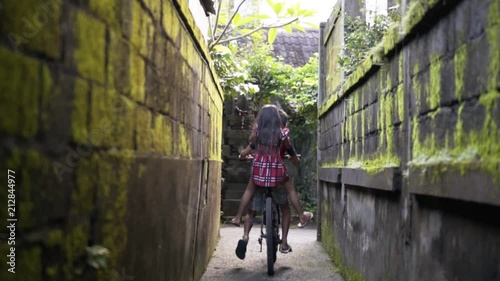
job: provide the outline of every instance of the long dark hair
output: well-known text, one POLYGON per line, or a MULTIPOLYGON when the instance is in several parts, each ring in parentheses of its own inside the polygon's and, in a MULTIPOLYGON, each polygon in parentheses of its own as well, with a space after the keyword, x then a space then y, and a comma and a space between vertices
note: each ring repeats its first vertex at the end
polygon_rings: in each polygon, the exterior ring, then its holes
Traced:
POLYGON ((276 106, 272 105, 264 105, 261 109, 257 117, 257 144, 267 146, 280 146, 281 142, 281 129, 282 125, 281 121, 280 114, 276 106))

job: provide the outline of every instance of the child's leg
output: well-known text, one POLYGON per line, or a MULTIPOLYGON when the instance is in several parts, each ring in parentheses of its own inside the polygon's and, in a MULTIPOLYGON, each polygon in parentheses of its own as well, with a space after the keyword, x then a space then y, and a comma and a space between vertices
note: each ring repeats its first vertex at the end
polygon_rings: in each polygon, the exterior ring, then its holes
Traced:
POLYGON ((295 188, 291 179, 283 183, 283 185, 285 188, 291 202, 293 206, 299 215, 303 213, 303 211, 295 188))
POLYGON ((299 215, 300 221, 300 225, 305 225, 312 217, 312 213, 307 212, 303 212, 297 193, 292 181, 291 180, 291 179, 283 183, 283 185, 285 188, 287 192, 291 202, 293 206, 299 215))
POLYGON ((244 233, 242 239, 248 242, 249 238, 249 232, 250 232, 253 225, 251 221, 252 217, 255 217, 256 212, 250 209, 248 209, 244 224, 244 233))
POLYGON ((287 248, 289 247, 287 242, 287 238, 291 219, 291 213, 290 208, 288 203, 281 205, 280 206, 282 214, 282 247, 287 248))
POLYGON ((231 221, 232 224, 239 225, 241 222, 241 217, 245 209, 247 208, 251 201, 255 193, 256 189, 255 185, 254 185, 252 180, 250 178, 250 180, 244 193, 242 197, 236 217, 231 221))

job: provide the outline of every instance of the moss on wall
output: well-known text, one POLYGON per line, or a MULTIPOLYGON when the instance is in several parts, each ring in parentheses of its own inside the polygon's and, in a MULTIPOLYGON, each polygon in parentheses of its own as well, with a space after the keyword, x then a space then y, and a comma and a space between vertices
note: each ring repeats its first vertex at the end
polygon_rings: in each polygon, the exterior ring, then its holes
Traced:
POLYGON ((467 46, 465 45, 461 45, 456 51, 454 57, 455 84, 455 93, 456 97, 459 101, 463 99, 462 98, 464 94, 464 76, 465 68, 467 64, 467 46))
POLYGON ((322 239, 323 246, 344 279, 346 281, 363 281, 365 280, 361 273, 357 272, 354 268, 349 266, 344 263, 342 256, 341 251, 335 238, 335 233, 333 227, 333 223, 326 219, 322 219, 321 235, 322 239))
POLYGON ((11 135, 21 135, 25 137, 31 137, 37 132, 39 125, 38 121, 39 107, 39 100, 41 85, 41 78, 39 74, 40 68, 40 63, 33 59, 19 55, 3 47, 0 47, 0 57, 2 61, 0 65, 0 74, 2 78, 0 81, 0 92, 5 93, 0 96, 0 112, 4 113, 5 118, 0 118, 0 130, 11 135))
MULTIPOLYGON (((0 118, 0 133, 3 145, 0 151, 1 167, 14 169, 20 177, 18 198, 19 230, 23 233, 18 239, 18 267, 24 271, 16 274, 18 280, 95 280, 110 280, 127 261, 124 255, 126 247, 140 241, 129 241, 129 231, 125 219, 139 207, 128 204, 129 190, 136 180, 136 174, 144 180, 146 173, 171 173, 167 166, 179 160, 197 165, 204 159, 221 160, 223 95, 204 41, 185 3, 166 1, 132 1, 129 8, 125 2, 114 0, 91 0, 65 4, 65 16, 61 15, 62 0, 46 1, 22 0, 6 3, 2 6, 5 16, 0 27, 0 34, 6 38, 9 32, 23 32, 24 18, 31 19, 44 4, 50 3, 52 9, 44 26, 37 26, 33 36, 16 50, 0 46, 0 93, 0 110, 5 118, 0 118), (88 269, 86 247, 98 244, 110 250, 107 269, 88 269), (146 77, 151 69, 165 75, 164 69, 156 69, 162 62, 170 69, 181 69, 182 76, 168 71, 157 91, 145 91, 152 77, 146 77), (139 158, 146 163, 161 161, 156 172, 137 164, 139 158), (64 178, 54 174, 54 163, 64 167, 64 178), (167 43, 168 62, 158 46, 167 43), (164 112, 162 104, 151 104, 166 97, 164 112), (193 107, 200 114, 193 117, 193 107), (194 89, 202 89, 197 96, 194 89), (42 260, 50 254, 50 261, 42 260)), ((219 200, 211 200, 199 211, 214 214, 207 223, 218 224, 219 200)), ((201 242, 200 248, 213 249, 217 232, 212 231, 206 241, 201 242)), ((220 184, 214 167, 210 194, 219 194, 220 184)), ((193 188, 188 181, 180 181, 179 189, 193 188)), ((185 253, 180 259, 191 262, 193 253, 185 253)), ((157 188, 156 183, 144 182, 146 187, 157 188)), ((169 252, 162 252, 162 259, 170 259, 169 252)), ((146 193, 138 192, 138 197, 145 200, 146 193)), ((193 255, 208 255, 204 249, 193 255)), ((6 209, 1 209, 1 217, 6 218, 6 209)), ((200 178, 194 171, 188 178, 200 178)), ((189 278, 198 279, 190 271, 189 278)), ((160 278, 160 268, 154 278, 160 278)))
POLYGON ((62 0, 39 1, 37 0, 21 0, 17 1, 10 1, 3 4, 3 23, 0 27, 1 34, 6 35, 12 47, 16 50, 29 49, 48 57, 52 59, 59 59, 61 52, 61 29, 60 24, 62 8, 62 0))
POLYGON ((105 33, 105 26, 100 22, 90 17, 83 13, 73 12, 70 15, 74 22, 73 32, 77 46, 73 54, 77 69, 80 74, 85 77, 96 81, 102 84, 105 82, 105 42, 106 38, 105 33), (88 39, 92 37, 92 41, 88 39))
POLYGON ((441 60, 437 54, 433 54, 431 57, 430 71, 429 88, 427 91, 427 102, 431 110, 435 109, 439 106, 440 102, 441 84, 441 60))

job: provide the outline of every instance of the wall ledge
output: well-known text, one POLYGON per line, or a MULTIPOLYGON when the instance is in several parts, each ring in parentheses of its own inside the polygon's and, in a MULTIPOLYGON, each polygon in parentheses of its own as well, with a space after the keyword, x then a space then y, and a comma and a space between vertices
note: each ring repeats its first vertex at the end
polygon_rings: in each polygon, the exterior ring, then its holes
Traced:
POLYGON ((389 191, 399 191, 403 180, 401 174, 399 167, 386 167, 376 172, 368 172, 364 169, 358 168, 334 167, 320 167, 318 170, 318 179, 322 181, 333 183, 343 183, 349 185, 357 186, 365 188, 389 191))
POLYGON ((496 206, 500 206, 500 186, 496 185, 488 174, 480 170, 474 171, 469 171, 465 174, 460 173, 456 168, 450 165, 442 165, 410 166, 409 171, 409 191, 415 194, 439 197, 490 204, 496 206))
POLYGON ((210 52, 202 34, 195 22, 189 7, 188 1, 176 0, 170 0, 181 16, 181 22, 183 22, 187 31, 192 35, 193 42, 201 56, 205 59, 206 64, 210 71, 211 77, 214 83, 217 87, 217 89, 222 100, 224 100, 224 93, 220 84, 219 83, 219 78, 215 70, 214 64, 210 56, 210 52))

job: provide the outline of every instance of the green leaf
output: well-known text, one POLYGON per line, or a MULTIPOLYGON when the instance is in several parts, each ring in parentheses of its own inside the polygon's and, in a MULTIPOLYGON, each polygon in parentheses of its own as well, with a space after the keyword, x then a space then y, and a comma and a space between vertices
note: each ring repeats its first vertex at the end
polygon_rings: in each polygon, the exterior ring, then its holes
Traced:
POLYGON ((245 34, 249 33, 253 30, 252 29, 244 28, 237 30, 238 33, 242 35, 245 34))
POLYGON ((276 15, 279 15, 281 12, 283 8, 283 3, 275 3, 272 7, 276 15))
POLYGON ((291 25, 287 25, 282 28, 286 31, 286 32, 290 34, 291 32, 292 34, 292 26, 291 25))
POLYGON ((235 15, 232 21, 232 24, 235 26, 239 26, 239 23, 241 19, 241 15, 239 13, 235 15))
POLYGON ((271 0, 266 0, 267 4, 272 8, 274 6, 274 2, 271 0))
POLYGON ((231 53, 231 51, 228 47, 221 45, 217 45, 212 48, 216 51, 223 53, 231 53))
POLYGON ((268 41, 270 45, 272 45, 277 35, 277 30, 276 28, 272 28, 269 30, 268 37, 268 41))
POLYGON ((242 18, 239 22, 239 25, 237 26, 241 26, 252 22, 257 21, 257 18, 253 17, 244 17, 246 18, 242 18))
POLYGON ((262 34, 258 33, 260 32, 254 32, 256 33, 252 33, 251 36, 253 38, 260 40, 264 39, 263 38, 262 34))
POLYGON ((299 14, 302 16, 307 17, 313 16, 315 13, 315 11, 313 10, 301 10, 299 14))
POLYGON ((256 15, 253 17, 260 19, 266 19, 270 18, 270 16, 266 14, 258 14, 260 15, 256 15))
POLYGON ((294 28, 303 32, 305 32, 305 28, 298 24, 294 23, 293 23, 290 25, 294 28))

